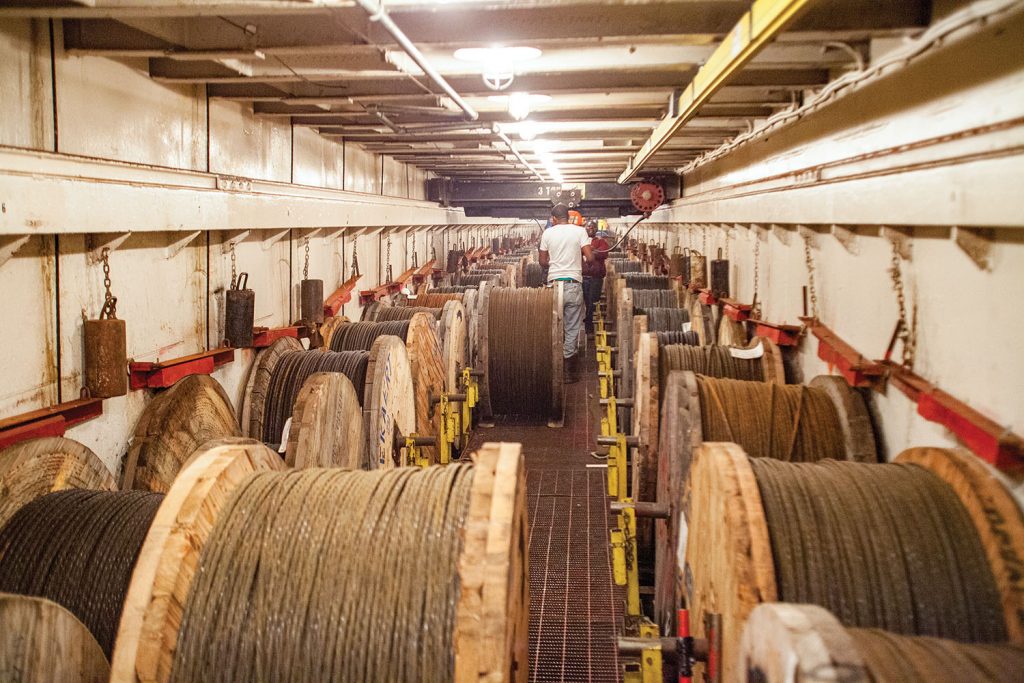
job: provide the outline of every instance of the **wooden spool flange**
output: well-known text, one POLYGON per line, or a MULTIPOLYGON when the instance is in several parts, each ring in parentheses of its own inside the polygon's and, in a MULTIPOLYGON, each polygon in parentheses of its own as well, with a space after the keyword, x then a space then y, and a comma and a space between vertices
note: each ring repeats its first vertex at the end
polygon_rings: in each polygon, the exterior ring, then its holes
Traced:
POLYGON ((475 288, 463 293, 463 304, 465 311, 466 337, 466 352, 464 358, 467 365, 472 368, 476 367, 479 316, 478 311, 479 291, 475 288))
POLYGON ((107 683, 110 673, 110 668, 102 649, 86 626, 69 611, 55 602, 42 598, 0 593, 0 679, 6 683, 107 683))
POLYGON ((493 411, 491 402, 489 376, 489 348, 488 344, 489 336, 489 294, 491 287, 486 283, 481 283, 477 289, 476 310, 476 353, 473 367, 475 372, 480 373, 478 378, 479 396, 478 404, 480 408, 480 414, 485 418, 489 419, 493 417, 493 411))
POLYGON ((163 493, 167 491, 183 464, 198 447, 210 440, 242 435, 231 402, 222 386, 210 375, 190 375, 180 380, 167 390, 159 393, 148 403, 139 420, 126 458, 122 483, 122 489, 139 489, 163 493))
MULTIPOLYGON (((616 309, 615 322, 617 354, 615 358, 615 369, 619 371, 619 379, 615 396, 627 398, 633 397, 634 393, 633 342, 632 338, 633 308, 632 288, 622 287, 623 281, 617 280, 618 292, 616 298, 616 309)), ((624 407, 619 410, 623 425, 631 425, 631 412, 629 408, 624 407)))
POLYGON ((74 440, 61 437, 46 437, 15 444, 0 451, 0 527, 1 529, 15 512, 33 499, 51 492, 76 488, 113 491, 117 489, 116 481, 111 473, 94 452, 84 445, 74 440))
POLYGON ((285 454, 285 463, 294 468, 329 467, 360 468, 364 465, 366 437, 364 431, 364 422, 359 398, 350 380, 344 374, 323 372, 314 374, 305 381, 296 398, 285 454))
MULTIPOLYGON (((468 314, 467 308, 461 303, 455 300, 444 303, 439 324, 439 340, 443 362, 444 380, 444 386, 449 393, 459 393, 460 372, 468 365, 472 350, 467 328, 468 314)), ((475 302, 475 292, 472 291, 473 297, 469 297, 475 302)))
MULTIPOLYGON (((676 607, 680 606, 683 594, 681 569, 686 540, 687 521, 685 515, 689 509, 687 480, 691 475, 693 455, 704 441, 702 429, 702 411, 696 375, 692 372, 675 370, 671 372, 665 383, 658 429, 657 500, 671 506, 668 520, 658 520, 655 526, 656 557, 655 562, 655 607, 656 619, 666 632, 672 632, 676 607)), ((877 462, 874 433, 866 406, 860 394, 846 385, 842 378, 823 376, 812 380, 809 386, 830 387, 829 395, 835 405, 844 436, 848 434, 845 459, 860 462, 877 462)), ((777 367, 782 364, 776 352, 769 362, 777 367)))
POLYGON ((719 320, 716 338, 719 345, 726 346, 746 346, 748 338, 745 326, 742 322, 735 321, 728 317, 723 315, 719 320))
POLYGON ((689 309, 691 328, 697 335, 702 346, 708 346, 717 344, 716 333, 717 331, 711 306, 701 303, 698 298, 694 297, 690 304, 689 309))
POLYGON ((200 554, 222 508, 240 482, 248 475, 257 471, 286 469, 279 456, 261 443, 245 439, 230 439, 209 444, 194 456, 174 481, 155 517, 138 558, 126 598, 111 664, 111 681, 168 681, 181 619, 200 554))
MULTIPOLYGON (((732 680, 740 674, 740 633, 749 614, 759 603, 778 601, 769 531, 756 479, 745 452, 733 443, 704 443, 697 451, 688 485, 688 526, 683 573, 694 636, 705 637, 703 621, 705 613, 716 613, 722 616, 723 670, 724 680, 732 680)), ((1011 642, 1020 645, 1024 630, 1024 612, 1021 601, 1024 578, 1017 569, 1024 554, 1024 519, 1009 490, 968 453, 935 448, 906 450, 895 461, 919 465, 947 483, 959 497, 977 529, 999 589, 1011 642), (1001 513, 988 516, 997 509, 1001 513)))

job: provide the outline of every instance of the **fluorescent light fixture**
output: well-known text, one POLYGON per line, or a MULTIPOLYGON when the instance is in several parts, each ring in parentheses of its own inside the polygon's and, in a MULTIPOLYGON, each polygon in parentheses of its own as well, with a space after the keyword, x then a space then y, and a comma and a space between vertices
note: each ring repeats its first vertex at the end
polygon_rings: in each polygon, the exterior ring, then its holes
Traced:
POLYGON ((493 95, 488 97, 489 101, 501 102, 505 103, 508 112, 513 119, 518 120, 522 120, 528 117, 531 112, 534 105, 547 102, 552 99, 549 95, 537 94, 533 94, 525 92, 516 92, 505 95, 493 95))

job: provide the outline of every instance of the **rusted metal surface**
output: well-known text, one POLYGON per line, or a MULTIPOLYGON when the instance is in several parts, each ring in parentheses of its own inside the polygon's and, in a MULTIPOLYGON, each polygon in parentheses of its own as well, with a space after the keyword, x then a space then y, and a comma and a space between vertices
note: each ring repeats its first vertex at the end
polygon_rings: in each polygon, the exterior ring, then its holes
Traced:
POLYGON ((125 395, 128 389, 126 324, 124 320, 113 319, 87 320, 83 322, 84 351, 84 366, 85 386, 91 397, 104 398, 125 395))

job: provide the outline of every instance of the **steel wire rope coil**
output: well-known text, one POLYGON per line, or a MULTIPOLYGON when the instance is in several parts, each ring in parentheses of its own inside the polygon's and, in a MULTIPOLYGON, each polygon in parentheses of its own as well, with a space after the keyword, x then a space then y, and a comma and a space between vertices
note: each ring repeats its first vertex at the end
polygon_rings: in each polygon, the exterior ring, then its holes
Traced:
POLYGON ((491 263, 487 263, 475 265, 471 271, 491 272, 504 273, 508 271, 509 264, 491 263))
POLYGON ((396 336, 406 343, 409 327, 409 320, 395 320, 382 322, 359 322, 343 324, 334 331, 330 338, 330 350, 335 352, 360 350, 369 351, 377 337, 384 335, 396 336))
POLYGON ((100 491, 72 489, 46 494, 28 503, 18 510, 0 530, 0 591, 49 599, 65 607, 84 623, 109 659, 133 569, 151 523, 164 496, 160 494, 138 491, 100 491))
MULTIPOLYGON (((760 358, 748 359, 734 357, 731 347, 703 346, 688 344, 670 344, 662 346, 659 338, 659 376, 663 390, 665 380, 673 370, 690 370, 699 376, 759 382, 764 382, 763 364, 760 358)), ((730 398, 740 389, 733 389, 730 385, 722 391, 731 391, 730 398)))
POLYGON ((460 588, 458 568, 475 469, 469 465, 455 464, 444 467, 367 472, 316 469, 293 472, 253 473, 239 484, 222 510, 200 556, 198 568, 185 604, 170 679, 175 682, 266 680, 313 681, 442 681, 454 679, 454 626, 460 588))
MULTIPOLYGON (((634 313, 641 313, 645 310, 657 308, 679 308, 679 303, 678 296, 675 290, 667 289, 632 289, 633 303, 633 307, 634 313)), ((689 320, 689 314, 686 319, 689 320)))
POLYGON ((417 307, 435 308, 439 309, 443 307, 445 303, 453 300, 463 302, 465 297, 464 293, 442 293, 431 291, 421 294, 416 297, 416 301, 417 307))
POLYGON ((274 367, 269 382, 264 409, 262 440, 267 443, 279 443, 285 423, 292 414, 296 398, 306 379, 318 372, 340 372, 350 379, 361 403, 363 399, 369 355, 369 351, 324 351, 320 352, 288 351, 281 355, 274 367))
POLYGON ((554 290, 550 288, 533 289, 494 288, 489 290, 488 333, 488 377, 492 412, 496 415, 515 415, 548 416, 554 412, 554 397, 552 347, 563 343, 562 338, 554 339, 555 321, 553 317, 554 290))
POLYGON ((545 283, 544 280, 544 269, 540 264, 531 262, 526 264, 524 270, 524 279, 523 286, 531 288, 543 287, 545 283))
POLYGON ((669 345, 679 345, 700 346, 700 341, 696 332, 690 331, 686 332, 680 331, 670 331, 668 332, 660 331, 656 333, 659 347, 663 347, 669 345))
POLYGON ((425 294, 432 294, 463 293, 476 287, 464 286, 448 286, 431 287, 425 294))
POLYGON ((846 628, 829 611, 819 606, 784 603, 770 603, 757 606, 751 613, 743 629, 740 670, 757 673, 759 680, 789 682, 808 678, 836 681, 992 681, 1002 683, 1020 680, 1020 672, 1024 670, 1024 648, 1010 643, 990 644, 965 643, 926 636, 905 636, 879 629, 846 628))
MULTIPOLYGON (((652 307, 641 309, 642 313, 647 316, 647 332, 670 332, 683 331, 685 323, 690 321, 689 311, 676 307, 652 307)), ((663 290, 636 290, 640 292, 659 291, 663 290)), ((634 291, 634 308, 636 308, 636 295, 634 291)))
POLYGON ((407 320, 413 317, 417 313, 428 313, 435 319, 439 319, 442 312, 442 308, 438 308, 415 306, 378 306, 371 311, 367 309, 368 313, 362 322, 383 322, 401 320, 407 320))
POLYGON ((767 458, 753 458, 748 461, 756 479, 770 537, 779 601, 821 605, 833 613, 844 625, 883 629, 905 635, 925 635, 971 642, 999 642, 1008 638, 1000 597, 977 530, 957 494, 948 484, 921 466, 901 463, 873 464, 825 460, 815 463, 787 463, 767 458))
POLYGON ((499 279, 499 274, 495 273, 483 274, 476 274, 471 273, 467 274, 459 274, 454 277, 455 284, 459 286, 478 286, 483 283, 488 283, 493 282, 499 279))
POLYGON ((671 288, 672 283, 671 279, 665 276, 636 272, 638 273, 627 273, 622 276, 625 287, 629 287, 635 291, 640 290, 657 290, 655 289, 667 290, 671 288))
POLYGON ((617 259, 610 258, 606 260, 606 265, 613 269, 616 274, 631 273, 640 273, 642 269, 642 262, 633 260, 621 258, 617 259))

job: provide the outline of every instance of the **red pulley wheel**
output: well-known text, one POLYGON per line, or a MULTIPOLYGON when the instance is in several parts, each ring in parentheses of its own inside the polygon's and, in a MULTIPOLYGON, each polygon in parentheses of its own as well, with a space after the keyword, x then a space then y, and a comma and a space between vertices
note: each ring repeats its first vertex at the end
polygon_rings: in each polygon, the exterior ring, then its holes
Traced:
POLYGON ((638 210, 642 212, 649 212, 654 210, 664 202, 665 198, 664 190, 660 185, 650 182, 639 182, 632 185, 630 195, 633 206, 638 210))

